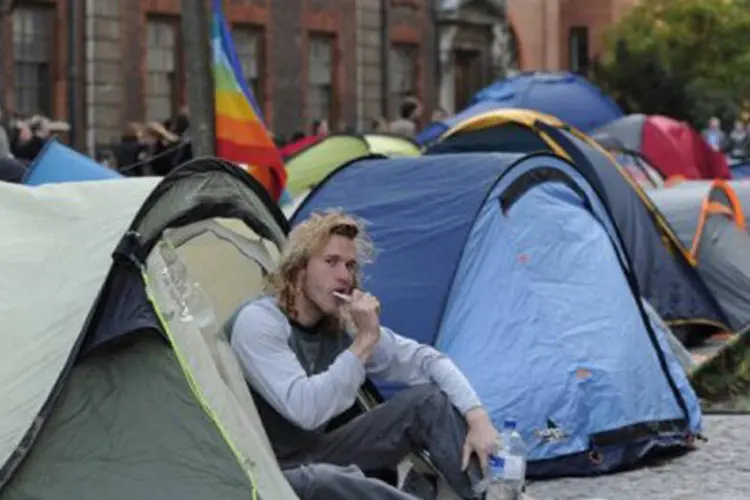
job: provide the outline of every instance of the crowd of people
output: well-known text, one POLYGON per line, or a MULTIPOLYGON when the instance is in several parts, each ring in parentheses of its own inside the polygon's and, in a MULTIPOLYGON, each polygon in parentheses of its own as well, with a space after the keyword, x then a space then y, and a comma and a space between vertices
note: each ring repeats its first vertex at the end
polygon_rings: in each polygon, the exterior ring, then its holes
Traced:
POLYGON ((113 146, 111 157, 103 161, 126 176, 145 176, 152 175, 163 176, 192 157, 192 150, 189 135, 190 120, 187 108, 183 108, 174 116, 162 122, 153 121, 145 123, 130 122, 121 135, 119 143, 113 146))
MULTIPOLYGON (((154 175, 163 176, 179 165, 193 157, 189 133, 190 123, 187 107, 183 107, 176 115, 161 122, 151 121, 143 123, 130 122, 122 132, 118 142, 112 145, 105 154, 98 154, 96 160, 128 177, 154 175)), ((27 167, 36 157, 43 148, 47 140, 70 130, 69 124, 38 115, 25 118, 9 119, 0 109, 0 180, 11 182, 21 182, 27 167)), ((390 121, 381 116, 372 120, 368 130, 361 132, 385 133, 415 139, 423 124, 423 106, 419 99, 407 96, 400 105, 397 118, 390 121)), ((309 132, 297 131, 288 138, 274 134, 274 139, 283 159, 287 158, 304 147, 333 132, 342 133, 358 133, 357 129, 342 122, 334 130, 327 120, 315 120, 309 132)), ((447 118, 447 113, 438 107, 432 114, 430 121, 439 121, 447 118)))
POLYGON ((36 115, 25 117, 14 117, 0 107, 0 181, 15 182, 20 182, 26 172, 26 167, 38 154, 43 148, 48 139, 57 135, 68 131, 70 127, 66 122, 56 121, 41 115, 36 115))
POLYGON ((747 158, 750 150, 750 117, 744 117, 736 120, 731 130, 727 132, 723 129, 721 120, 717 117, 712 117, 709 121, 708 126, 703 132, 703 136, 710 146, 716 151, 723 152, 732 159, 742 159, 747 158))
MULTIPOLYGON (((381 116, 372 119, 369 125, 369 129, 360 132, 380 133, 401 136, 414 140, 423 126, 423 112, 424 108, 420 100, 414 97, 406 97, 400 104, 397 117, 390 121, 381 116)), ((274 136, 275 143, 281 152, 282 156, 286 158, 307 145, 315 142, 321 138, 334 132, 339 133, 354 133, 359 132, 355 128, 340 122, 334 130, 326 120, 317 120, 312 123, 309 133, 298 131, 287 138, 279 135, 274 136)), ((429 122, 443 121, 449 114, 443 109, 438 107, 432 112, 429 122)))
MULTIPOLYGON (((188 133, 189 119, 187 111, 184 107, 179 113, 163 122, 131 123, 125 128, 118 143, 114 144, 108 154, 96 158, 99 162, 115 169, 126 176, 164 175, 193 156, 188 133)), ((70 126, 67 122, 53 120, 45 116, 35 115, 28 117, 11 117, 0 108, 0 181, 19 183, 23 180, 27 168, 42 150, 48 140, 70 131, 70 126)))

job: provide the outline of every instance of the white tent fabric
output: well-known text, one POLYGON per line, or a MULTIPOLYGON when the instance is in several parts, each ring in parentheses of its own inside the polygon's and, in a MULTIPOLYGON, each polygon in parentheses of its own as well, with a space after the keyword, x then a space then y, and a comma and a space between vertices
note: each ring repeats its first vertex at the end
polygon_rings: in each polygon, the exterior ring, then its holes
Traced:
POLYGON ((7 461, 35 420, 66 363, 112 264, 112 252, 146 198, 160 180, 156 178, 133 179, 51 184, 37 187, 0 183, 0 273, 0 316, 4 321, 0 342, 3 359, 0 363, 0 465, 7 461))

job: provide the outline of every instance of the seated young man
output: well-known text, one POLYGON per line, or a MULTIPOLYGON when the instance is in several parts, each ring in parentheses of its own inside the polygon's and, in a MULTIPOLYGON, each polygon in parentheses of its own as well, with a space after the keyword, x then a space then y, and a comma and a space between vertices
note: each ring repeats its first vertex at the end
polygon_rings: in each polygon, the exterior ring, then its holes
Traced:
POLYGON ((486 497, 476 491, 489 457, 500 438, 472 386, 451 360, 433 348, 401 336, 379 324, 379 300, 360 289, 360 267, 369 260, 371 247, 360 221, 337 211, 312 216, 292 230, 275 272, 268 278, 268 295, 242 306, 228 323, 232 347, 238 357, 281 466, 288 470, 311 464, 353 465, 366 472, 395 466, 412 451, 426 450, 452 488, 464 499, 486 497), (328 422, 351 408, 366 377, 403 383, 409 387, 374 409, 329 432, 328 422))

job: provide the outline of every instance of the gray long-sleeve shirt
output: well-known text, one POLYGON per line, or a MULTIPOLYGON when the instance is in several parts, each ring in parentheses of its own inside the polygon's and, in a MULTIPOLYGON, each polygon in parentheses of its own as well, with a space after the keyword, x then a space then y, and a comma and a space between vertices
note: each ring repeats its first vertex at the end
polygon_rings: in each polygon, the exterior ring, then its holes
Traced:
POLYGON ((331 364, 318 373, 303 365, 292 347, 294 338, 292 324, 278 307, 274 299, 265 297, 243 307, 231 326, 231 345, 239 360, 250 386, 265 399, 267 403, 283 417, 305 430, 318 429, 352 406, 367 375, 380 380, 403 383, 410 386, 431 382, 440 387, 462 414, 482 403, 466 378, 449 358, 433 348, 403 337, 386 328, 381 328, 381 337, 370 360, 365 364, 345 346, 333 355, 331 364))

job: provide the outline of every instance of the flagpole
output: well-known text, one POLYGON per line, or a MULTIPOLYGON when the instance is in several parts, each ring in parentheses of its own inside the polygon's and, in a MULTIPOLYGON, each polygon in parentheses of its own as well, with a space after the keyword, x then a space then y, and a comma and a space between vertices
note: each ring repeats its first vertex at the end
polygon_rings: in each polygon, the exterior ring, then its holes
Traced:
POLYGON ((193 153, 195 157, 206 156, 213 156, 215 152, 215 130, 214 87, 210 48, 210 24, 212 17, 208 14, 205 0, 182 0, 182 14, 181 18, 183 49, 187 80, 187 96, 190 119, 190 135, 193 153))

